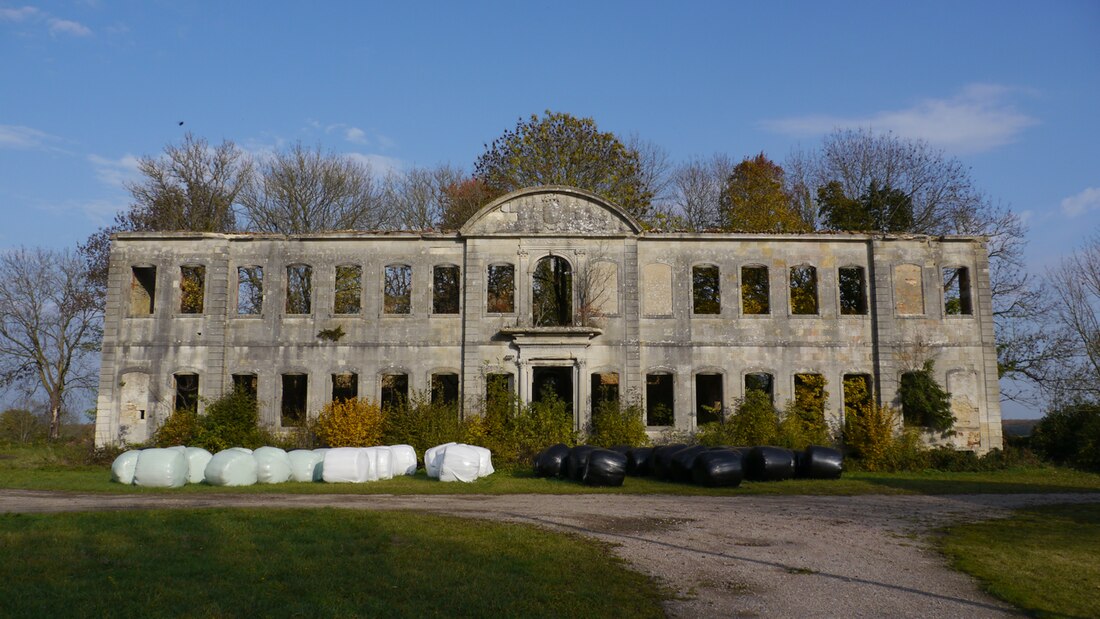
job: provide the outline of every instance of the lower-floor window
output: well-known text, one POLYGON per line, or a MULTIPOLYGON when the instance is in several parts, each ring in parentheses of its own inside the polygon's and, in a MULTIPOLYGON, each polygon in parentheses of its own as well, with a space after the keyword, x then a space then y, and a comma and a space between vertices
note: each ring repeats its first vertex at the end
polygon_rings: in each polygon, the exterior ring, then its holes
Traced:
POLYGON ((304 374, 282 374, 281 425, 285 427, 298 427, 306 420, 308 384, 308 376, 304 374))
POLYGON ((647 374, 646 379, 646 425, 651 426, 669 426, 674 424, 674 376, 670 374, 647 374))

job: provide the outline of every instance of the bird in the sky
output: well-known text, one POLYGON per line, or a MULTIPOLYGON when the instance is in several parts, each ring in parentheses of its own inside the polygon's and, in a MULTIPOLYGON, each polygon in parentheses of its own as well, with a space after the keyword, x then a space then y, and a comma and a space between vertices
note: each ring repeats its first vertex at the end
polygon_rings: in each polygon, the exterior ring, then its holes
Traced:
POLYGON ((184 121, 179 121, 178 124, 179 126, 183 126, 184 125, 184 121))

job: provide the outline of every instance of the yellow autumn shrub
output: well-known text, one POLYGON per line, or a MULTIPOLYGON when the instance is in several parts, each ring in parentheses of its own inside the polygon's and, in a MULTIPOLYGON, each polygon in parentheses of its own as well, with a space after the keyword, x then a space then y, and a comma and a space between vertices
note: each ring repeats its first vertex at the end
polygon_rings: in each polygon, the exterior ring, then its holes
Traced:
POLYGON ((385 417, 379 405, 365 398, 355 398, 332 401, 324 407, 318 417, 313 430, 320 440, 329 447, 364 447, 380 445, 385 425, 385 417))

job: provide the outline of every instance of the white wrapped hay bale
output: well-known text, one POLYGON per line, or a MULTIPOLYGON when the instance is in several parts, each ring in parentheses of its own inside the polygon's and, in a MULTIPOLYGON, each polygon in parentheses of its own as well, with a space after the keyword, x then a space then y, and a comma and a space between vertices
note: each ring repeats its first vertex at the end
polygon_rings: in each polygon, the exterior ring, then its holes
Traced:
POLYGON ((438 479, 440 475, 440 467, 444 453, 448 447, 457 444, 454 442, 449 442, 428 449, 425 453, 424 460, 426 472, 428 477, 438 479))
POLYGON ((258 478, 257 463, 250 450, 239 448, 231 448, 219 452, 212 457, 205 470, 205 480, 208 484, 218 486, 245 486, 255 484, 258 478))
POLYGON ((119 455, 113 462, 111 468, 111 481, 129 485, 133 483, 134 475, 137 462, 140 454, 140 450, 129 450, 119 455))
POLYGON ((305 450, 299 449, 287 453, 288 460, 290 464, 290 480, 300 482, 313 482, 322 480, 322 469, 321 465, 324 458, 324 454, 309 450, 305 450))
POLYGON ((366 450, 361 448, 348 447, 331 449, 325 453, 322 467, 323 481, 330 483, 362 483, 368 481, 372 473, 370 459, 366 450))
POLYGON ((417 468, 417 458, 415 450, 412 446, 403 444, 390 446, 393 468, 393 473, 395 476, 402 475, 415 475, 417 468))
POLYGON ((478 452, 479 460, 478 478, 483 477, 493 474, 495 470, 492 465, 491 456, 491 451, 488 449, 483 447, 471 445, 466 445, 478 452))
POLYGON ((135 485, 146 487, 181 487, 186 484, 189 472, 187 459, 184 450, 172 448, 152 448, 141 451, 136 463, 133 481, 135 485))
POLYGON ((447 482, 457 481, 466 482, 475 481, 478 477, 480 465, 480 455, 478 451, 469 445, 457 444, 448 446, 444 449, 439 477, 440 481, 447 482))
POLYGON ((268 484, 284 483, 290 478, 291 472, 290 462, 286 451, 280 448, 266 446, 256 449, 252 454, 257 464, 257 482, 268 484))
POLYGON ((392 453, 389 447, 385 446, 377 446, 375 447, 366 448, 371 454, 372 462, 374 466, 374 480, 388 480, 393 478, 392 453))
POLYGON ((187 458, 189 471, 188 478, 188 483, 201 483, 205 477, 205 469, 209 462, 213 456, 210 452, 202 448, 196 447, 188 447, 185 451, 185 457, 187 458))

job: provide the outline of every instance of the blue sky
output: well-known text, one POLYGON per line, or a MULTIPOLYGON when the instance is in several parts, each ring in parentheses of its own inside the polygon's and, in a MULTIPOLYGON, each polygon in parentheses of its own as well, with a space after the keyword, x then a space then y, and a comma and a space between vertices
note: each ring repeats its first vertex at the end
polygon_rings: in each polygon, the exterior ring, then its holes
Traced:
POLYGON ((780 163, 794 147, 812 147, 833 127, 870 127, 926 140, 970 166, 976 186, 1023 215, 1031 226, 1029 256, 1038 273, 1100 227, 1100 2, 684 2, 292 3, 270 2, 0 2, 0 249, 23 245, 73 247, 128 204, 122 181, 133 178, 137 156, 157 153, 189 131, 216 142, 226 138, 256 152, 295 140, 369 158, 377 170, 443 163, 470 166, 483 147, 522 117, 549 109, 595 118, 601 129, 640 136, 665 147, 676 162, 721 151, 737 158, 763 151, 780 163))

